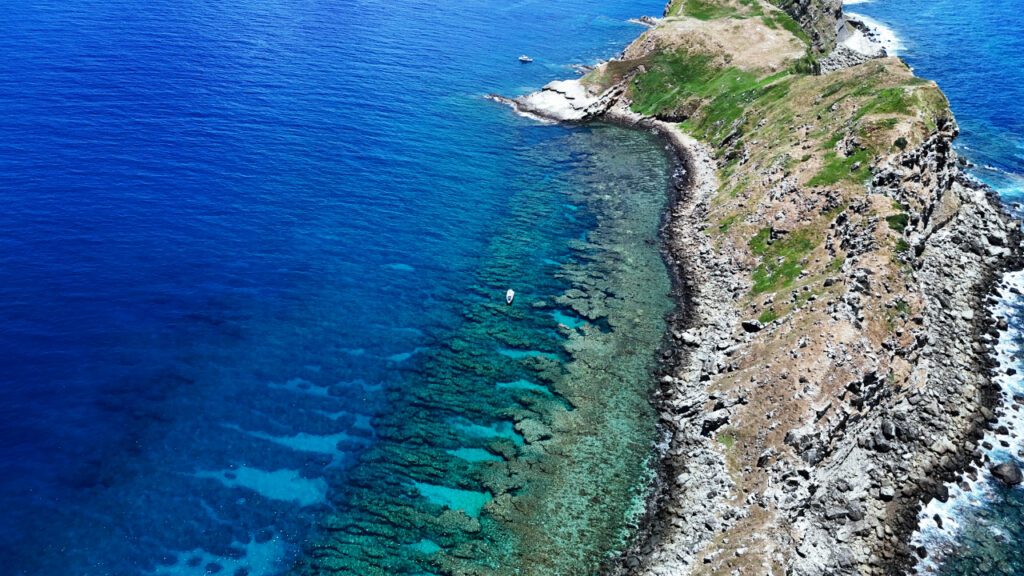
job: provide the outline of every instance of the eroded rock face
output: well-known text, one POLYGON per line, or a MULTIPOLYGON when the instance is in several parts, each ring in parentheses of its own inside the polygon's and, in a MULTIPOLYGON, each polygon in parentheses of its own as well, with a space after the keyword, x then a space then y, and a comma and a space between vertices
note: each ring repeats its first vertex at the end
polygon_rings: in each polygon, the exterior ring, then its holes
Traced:
POLYGON ((811 38, 814 49, 819 53, 830 53, 836 45, 836 34, 842 20, 842 0, 772 0, 772 3, 780 7, 799 23, 811 38))
POLYGON ((865 34, 866 26, 858 20, 843 15, 836 23, 836 43, 834 49, 824 58, 820 62, 820 72, 825 74, 858 65, 877 58, 883 58, 887 56, 886 50, 878 43, 865 34))
MULTIPOLYGON (((909 288, 923 300, 922 316, 909 323, 914 335, 907 346, 896 342, 877 348, 870 344, 861 355, 877 361, 877 369, 860 368, 864 377, 850 382, 831 408, 832 416, 819 412, 785 437, 795 454, 770 466, 771 479, 764 498, 780 510, 780 520, 795 536, 785 564, 789 574, 879 574, 907 569, 913 555, 905 538, 914 529, 921 502, 949 497, 944 484, 969 463, 972 449, 992 413, 986 408, 996 401, 991 379, 990 340, 983 335, 992 323, 984 299, 1004 270, 1016 263, 1020 241, 1016 225, 1003 214, 991 191, 967 179, 950 145, 957 132, 955 124, 949 120, 919 147, 891 157, 876 166, 872 192, 885 194, 906 208, 910 224, 905 232, 910 248, 905 255, 917 281, 909 288), (908 371, 905 388, 891 386, 885 372, 903 365, 908 371)), ((846 318, 856 326, 863 320, 863 304, 878 296, 878 277, 857 266, 840 274, 849 291, 843 301, 849 311, 846 318)), ((861 227, 849 225, 839 218, 834 229, 838 242, 848 253, 867 255, 876 250, 861 227)), ((1003 469, 1008 479, 1020 478, 1013 470, 1003 469)))

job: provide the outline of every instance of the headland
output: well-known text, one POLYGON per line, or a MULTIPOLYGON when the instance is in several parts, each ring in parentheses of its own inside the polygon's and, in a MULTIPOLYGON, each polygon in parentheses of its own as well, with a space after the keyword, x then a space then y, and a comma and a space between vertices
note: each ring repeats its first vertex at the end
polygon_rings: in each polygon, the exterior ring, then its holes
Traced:
POLYGON ((909 544, 923 503, 948 497, 947 483, 984 465, 976 443, 1000 411, 992 348, 1005 324, 992 313, 995 286, 1006 271, 1020 268, 1020 225, 1005 214, 995 193, 965 174, 966 162, 951 148, 959 128, 938 85, 916 77, 903 61, 889 57, 862 23, 845 17, 836 0, 673 0, 620 58, 600 64, 580 79, 551 83, 540 92, 505 101, 522 113, 565 122, 605 121, 663 132, 687 168, 662 233, 665 257, 675 277, 676 309, 671 313, 657 400, 665 442, 642 533, 611 572, 621 574, 887 574, 907 572, 927 551, 909 544))

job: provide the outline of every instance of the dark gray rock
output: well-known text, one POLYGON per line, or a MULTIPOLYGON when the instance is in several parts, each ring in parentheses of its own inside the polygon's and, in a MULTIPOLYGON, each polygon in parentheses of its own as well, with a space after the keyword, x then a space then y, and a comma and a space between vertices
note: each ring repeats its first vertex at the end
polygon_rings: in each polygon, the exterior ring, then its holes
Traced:
POLYGON ((743 330, 749 333, 754 333, 758 332, 764 328, 764 325, 760 322, 756 320, 746 320, 741 323, 743 330))
POLYGON ((1024 480, 1024 475, 1018 467, 1013 462, 1004 462, 991 468, 991 474, 1006 485, 1020 485, 1024 480))

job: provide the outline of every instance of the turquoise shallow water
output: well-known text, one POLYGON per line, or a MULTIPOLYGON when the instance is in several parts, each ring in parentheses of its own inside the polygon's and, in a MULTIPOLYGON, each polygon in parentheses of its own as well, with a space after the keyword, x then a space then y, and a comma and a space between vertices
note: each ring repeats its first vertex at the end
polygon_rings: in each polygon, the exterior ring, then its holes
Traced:
MULTIPOLYGON (((71 2, 10 2, 0 25, 0 199, 0 505, 0 572, 15 574, 278 574, 308 562, 338 518, 400 528, 404 555, 391 573, 442 570, 431 558, 445 546, 468 545, 479 559, 502 551, 478 550, 480 540, 420 534, 421 520, 380 514, 375 497, 417 507, 465 528, 494 520, 487 503, 505 494, 488 466, 509 467, 520 451, 543 440, 554 420, 587 406, 570 373, 574 338, 615 334, 616 310, 640 302, 629 282, 667 283, 653 243, 670 167, 659 140, 608 128, 574 130, 530 122, 481 97, 488 92, 518 94, 573 73, 569 65, 612 55, 642 30, 625 20, 662 7, 632 0, 595 5, 579 1, 414 3, 352 2, 71 2), (614 279, 619 302, 603 311, 574 302, 591 317, 578 326, 572 301, 556 302, 571 288, 614 279), (596 199, 618 194, 608 184, 630 180, 640 220, 631 232, 601 226, 623 207, 596 199), (466 329, 510 314, 500 299, 509 285, 520 294, 499 340, 466 329), (639 280, 614 276, 617 259, 648 259, 656 276, 639 280), (554 310, 567 317, 576 337, 558 326, 554 310), (524 379, 539 388, 497 386, 524 379), (524 52, 536 60, 526 67, 515 60, 524 52)), ((611 523, 593 541, 613 548, 630 517, 648 435, 642 401, 632 417, 616 422, 638 455, 620 472, 611 523)), ((664 300, 646 302, 632 343, 608 342, 634 358, 621 406, 641 400, 664 300)), ((558 555, 537 541, 527 545, 539 555, 558 555)), ((599 454, 597 443, 578 453, 580 460, 599 454)), ((385 566, 382 551, 362 566, 385 566)))

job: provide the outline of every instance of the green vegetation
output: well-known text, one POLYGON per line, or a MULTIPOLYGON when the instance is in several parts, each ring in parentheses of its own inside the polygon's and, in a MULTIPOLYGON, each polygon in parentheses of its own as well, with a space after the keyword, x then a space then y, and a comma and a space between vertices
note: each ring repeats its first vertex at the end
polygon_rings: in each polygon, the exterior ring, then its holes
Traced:
POLYGON ((763 16, 762 18, 766 25, 772 28, 780 27, 791 33, 805 44, 810 45, 810 39, 807 34, 794 19, 784 12, 779 11, 772 14, 763 16))
POLYGON ((747 8, 748 12, 747 17, 758 17, 764 15, 764 11, 762 6, 758 0, 739 0, 741 4, 747 8))
MULTIPOLYGON (((670 4, 667 14, 671 16, 684 16, 706 21, 729 17, 734 18, 764 17, 764 10, 758 0, 738 0, 738 5, 727 0, 675 0, 670 4)), ((774 19, 769 26, 780 25, 788 29, 790 25, 780 19, 777 25, 774 19)))
POLYGON ((752 237, 748 243, 753 253, 757 255, 764 255, 768 247, 771 233, 771 228, 766 227, 762 229, 753 237, 752 237))
POLYGON ((739 214, 733 214, 723 219, 719 224, 719 228, 720 232, 724 233, 728 232, 731 227, 739 218, 739 214))
MULTIPOLYGON (((609 63, 606 74, 615 81, 627 81, 633 112, 678 123, 683 130, 710 145, 718 159, 720 187, 711 204, 718 214, 718 234, 748 237, 750 253, 761 260, 752 273, 752 295, 793 287, 809 264, 807 258, 822 240, 824 227, 848 206, 843 200, 862 192, 871 175, 870 165, 877 156, 918 145, 949 111, 945 98, 934 84, 914 78, 905 66, 891 60, 878 60, 825 76, 817 76, 819 54, 809 47, 799 60, 775 61, 773 69, 735 66, 732 52, 709 53, 701 41, 688 42, 683 48, 672 38, 635 60, 609 63), (803 187, 828 188, 831 209, 802 220, 802 229, 772 241, 772 228, 762 228, 750 239, 751 229, 735 225, 751 212, 731 198, 758 204, 767 190, 758 171, 768 169, 785 177, 796 176, 803 187)), ((679 14, 697 18, 753 18, 774 30, 785 29, 807 42, 808 36, 792 18, 754 0, 678 0, 670 6, 679 14)), ((901 207, 889 211, 882 209, 870 216, 882 216, 897 235, 905 232, 910 220, 901 207)), ((894 236, 891 241, 894 261, 908 267, 910 245, 894 236)), ((845 261, 836 258, 822 272, 832 275, 840 271, 845 261)), ((771 0, 777 6, 790 9, 795 0, 771 0)), ((774 320, 775 311, 764 311, 763 319, 774 320)), ((805 302, 803 291, 795 298, 805 302)), ((728 29, 740 31, 739 24, 728 29)))
POLYGON ((895 332, 896 326, 896 319, 902 315, 908 315, 910 312, 910 308, 908 303, 902 299, 898 299, 894 307, 887 307, 884 312, 885 322, 887 329, 890 333, 895 332))
POLYGON ((910 314, 910 307, 908 303, 903 299, 899 299, 896 304, 896 309, 898 313, 903 314, 910 314))
POLYGON ((907 90, 901 87, 888 88, 878 91, 876 96, 866 105, 859 110, 857 117, 862 117, 868 113, 881 114, 894 114, 907 115, 911 113, 912 102, 908 95, 907 90))
POLYGON ((738 14, 738 9, 730 5, 717 2, 714 0, 685 0, 681 11, 683 15, 701 20, 712 20, 732 16, 738 14))
POLYGON ((847 202, 844 202, 824 213, 825 217, 831 222, 834 219, 847 208, 847 202))
POLYGON ((838 157, 837 153, 833 151, 828 152, 825 157, 826 163, 822 170, 808 181, 807 186, 824 186, 834 184, 842 180, 846 180, 858 183, 864 183, 870 175, 868 164, 871 153, 867 150, 861 150, 848 157, 838 157))
POLYGON ((720 443, 727 449, 731 448, 735 444, 736 440, 736 436, 730 432, 722 432, 717 435, 716 440, 720 443))
POLYGON ((696 136, 715 141, 741 129, 744 122, 744 114, 754 102, 767 103, 780 100, 787 94, 792 72, 787 70, 760 80, 756 74, 733 67, 722 67, 708 54, 690 52, 684 49, 656 52, 645 61, 646 73, 638 75, 632 87, 633 110, 641 114, 675 118, 686 118, 682 126, 696 136))
POLYGON ((763 311, 757 320, 763 324, 768 324, 772 322, 778 318, 778 316, 774 309, 769 308, 763 311))
POLYGON ((794 64, 794 69, 797 73, 811 75, 818 74, 820 71, 820 65, 813 53, 809 49, 804 56, 794 64))
POLYGON ((843 131, 837 130, 822 144, 822 148, 827 151, 833 150, 840 140, 842 140, 844 133, 843 131))
POLYGON ((909 218, 907 214, 902 213, 891 216, 885 218, 890 228, 894 231, 902 234, 908 223, 909 218))
POLYGON ((753 252, 763 256, 763 260, 753 273, 754 284, 753 289, 754 294, 770 291, 782 287, 788 287, 802 272, 805 259, 818 243, 817 234, 811 230, 806 229, 791 233, 771 243, 767 243, 767 236, 764 229, 749 242, 753 252))
POLYGON ((875 123, 875 127, 890 130, 894 128, 899 122, 899 118, 885 118, 879 120, 875 123))

